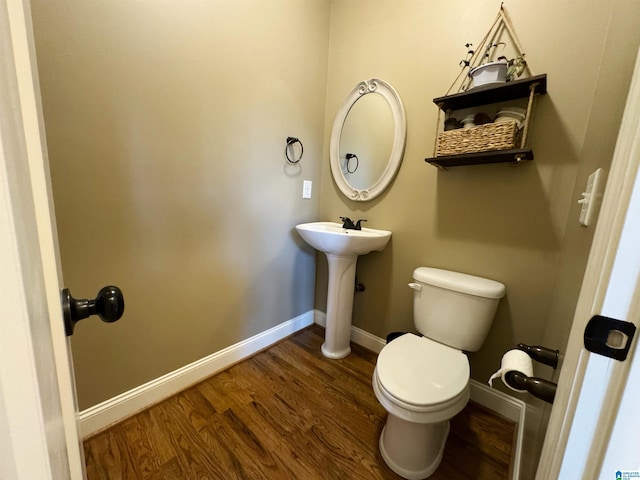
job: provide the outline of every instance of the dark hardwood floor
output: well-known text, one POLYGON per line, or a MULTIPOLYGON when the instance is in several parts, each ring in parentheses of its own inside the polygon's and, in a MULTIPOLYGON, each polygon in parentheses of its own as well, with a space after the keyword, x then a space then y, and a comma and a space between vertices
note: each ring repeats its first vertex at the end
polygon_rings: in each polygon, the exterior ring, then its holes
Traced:
MULTIPOLYGON (((340 360, 325 359, 320 352, 324 329, 312 326, 266 350, 86 440, 84 446, 89 480, 108 479, 306 479, 400 479, 385 464, 378 451, 378 439, 387 414, 374 397, 370 382, 377 355, 354 344, 351 356, 340 360)), ((508 479, 515 424, 471 402, 463 412, 453 419, 442 463, 431 478, 435 480, 508 479)))

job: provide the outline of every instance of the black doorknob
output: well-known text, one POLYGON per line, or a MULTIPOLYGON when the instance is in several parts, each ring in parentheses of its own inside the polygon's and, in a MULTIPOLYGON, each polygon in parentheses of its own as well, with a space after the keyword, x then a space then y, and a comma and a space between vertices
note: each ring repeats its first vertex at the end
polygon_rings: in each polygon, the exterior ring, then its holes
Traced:
POLYGON ((94 300, 84 299, 76 299, 72 297, 70 291, 66 288, 62 290, 62 304, 66 335, 69 336, 73 334, 75 324, 79 321, 92 315, 97 315, 105 322, 114 322, 122 317, 124 310, 124 300, 122 292, 117 286, 106 286, 99 291, 97 296, 94 300))

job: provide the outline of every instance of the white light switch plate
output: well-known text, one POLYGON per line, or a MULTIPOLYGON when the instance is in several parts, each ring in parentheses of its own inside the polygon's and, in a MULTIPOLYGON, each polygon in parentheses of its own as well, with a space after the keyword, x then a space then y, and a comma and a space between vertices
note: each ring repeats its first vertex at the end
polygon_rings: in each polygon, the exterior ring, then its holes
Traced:
POLYGON ((312 196, 312 181, 310 180, 303 180, 303 185, 302 198, 305 199, 310 199, 312 196))
POLYGON ((588 177, 586 191, 582 193, 581 198, 578 202, 582 207, 579 219, 579 223, 584 226, 588 226, 592 224, 596 205, 599 203, 601 197, 600 186, 602 174, 602 170, 600 167, 588 177))

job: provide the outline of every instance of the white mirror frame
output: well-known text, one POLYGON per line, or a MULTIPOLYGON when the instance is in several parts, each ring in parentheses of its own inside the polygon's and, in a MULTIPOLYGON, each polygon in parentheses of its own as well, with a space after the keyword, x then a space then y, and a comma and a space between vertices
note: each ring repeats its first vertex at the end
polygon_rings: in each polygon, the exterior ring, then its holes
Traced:
POLYGON ((396 175, 403 158, 406 139, 406 120, 404 107, 398 94, 392 86, 383 80, 373 78, 359 83, 348 95, 338 111, 333 125, 330 142, 330 165, 334 180, 343 194, 351 200, 360 201, 369 201, 380 195, 388 186, 396 175), (340 164, 340 141, 343 128, 348 114, 355 102, 363 96, 372 93, 378 94, 384 97, 390 106, 394 122, 394 134, 391 154, 384 172, 376 182, 367 189, 356 189, 345 180, 340 164))

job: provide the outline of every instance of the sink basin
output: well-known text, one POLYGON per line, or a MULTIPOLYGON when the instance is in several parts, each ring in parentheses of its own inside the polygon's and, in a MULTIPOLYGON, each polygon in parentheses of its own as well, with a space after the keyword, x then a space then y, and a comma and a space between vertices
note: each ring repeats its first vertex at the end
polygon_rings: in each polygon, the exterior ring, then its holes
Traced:
POLYGON ((323 355, 328 358, 337 359, 345 357, 350 354, 350 342, 356 266, 358 256, 366 254, 372 251, 384 249, 391 237, 392 232, 367 228, 361 230, 343 229, 342 224, 331 222, 314 222, 297 225, 296 229, 302 238, 311 246, 317 250, 325 253, 328 263, 328 289, 325 334, 325 341, 321 348, 323 355))
POLYGON ((339 255, 361 255, 366 254, 372 251, 378 251, 384 249, 390 238, 392 233, 389 231, 364 228, 361 230, 343 229, 341 224, 333 222, 314 222, 297 225, 296 229, 304 240, 312 247, 326 254, 339 255))

